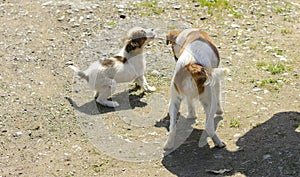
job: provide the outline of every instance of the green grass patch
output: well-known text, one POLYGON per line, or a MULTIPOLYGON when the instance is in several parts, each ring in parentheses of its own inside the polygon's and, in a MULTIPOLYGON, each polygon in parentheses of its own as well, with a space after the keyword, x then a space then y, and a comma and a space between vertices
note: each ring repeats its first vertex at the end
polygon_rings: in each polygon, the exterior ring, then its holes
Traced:
POLYGON ((288 29, 281 29, 280 33, 281 32, 283 34, 292 34, 293 33, 292 30, 288 29))
POLYGON ((142 7, 146 7, 150 8, 155 7, 157 6, 157 2, 159 1, 155 0, 153 1, 148 1, 144 3, 141 4, 142 7))
POLYGON ((116 22, 112 21, 108 22, 107 21, 107 25, 109 25, 113 27, 114 25, 115 27, 116 22))
POLYGON ((284 78, 268 78, 270 79, 265 79, 259 82, 258 83, 258 87, 262 87, 267 89, 271 91, 278 91, 282 88, 286 81, 284 78))
POLYGON ((287 71, 291 69, 290 67, 281 63, 269 63, 263 62, 259 62, 257 63, 257 67, 260 71, 261 69, 269 72, 274 75, 277 74, 279 74, 287 71))
MULTIPOLYGON (((229 2, 229 0, 193 0, 193 2, 198 2, 200 6, 206 7, 204 6, 208 7, 208 14, 213 15, 213 9, 221 10, 225 10, 232 9, 232 5, 229 2)), ((238 14, 237 16, 239 16, 238 14)))
POLYGON ((228 9, 226 8, 231 7, 228 0, 196 0, 193 2, 197 2, 202 6, 207 6, 209 8, 226 9, 228 9))
MULTIPOLYGON (((158 4, 158 0, 153 0, 155 1, 148 1, 141 4, 140 6, 146 8, 150 9, 152 12, 153 13, 158 15, 164 12, 164 9, 162 8, 160 8, 156 5, 158 4)), ((149 12, 144 12, 143 11, 142 16, 149 16, 152 14, 149 12)))
POLYGON ((236 128, 240 127, 241 123, 235 118, 230 118, 229 127, 232 128, 236 128))

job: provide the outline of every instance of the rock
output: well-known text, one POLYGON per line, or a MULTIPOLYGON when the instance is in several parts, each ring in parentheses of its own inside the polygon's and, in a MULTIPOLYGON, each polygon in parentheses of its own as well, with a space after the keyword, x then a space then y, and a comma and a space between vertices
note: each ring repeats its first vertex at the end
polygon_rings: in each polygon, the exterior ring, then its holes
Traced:
POLYGON ((176 10, 180 10, 181 6, 182 5, 176 5, 172 7, 176 10))
POLYGON ((231 27, 234 28, 240 28, 240 25, 235 24, 231 24, 231 27))
POLYGON ((195 3, 194 6, 195 7, 199 7, 200 6, 199 3, 195 3))
POLYGON ((151 73, 155 75, 159 75, 161 73, 157 70, 153 70, 151 73))
POLYGON ((125 19, 127 17, 124 15, 120 15, 121 20, 122 19, 125 19))
POLYGON ((263 156, 264 161, 265 160, 271 158, 271 155, 267 154, 263 156))
POLYGON ((63 21, 65 18, 65 16, 62 16, 56 20, 60 21, 63 21))
POLYGON ((17 132, 12 136, 17 137, 22 136, 23 133, 21 132, 17 132))
POLYGON ((255 88, 254 87, 253 92, 258 92, 263 90, 259 88, 255 88))
POLYGON ((73 62, 71 61, 69 61, 64 64, 68 66, 70 65, 73 65, 73 62))
POLYGON ((200 21, 201 19, 202 21, 207 19, 207 17, 200 17, 200 21))
POLYGON ((75 25, 74 23, 72 27, 75 28, 80 26, 80 24, 79 23, 75 23, 75 25))

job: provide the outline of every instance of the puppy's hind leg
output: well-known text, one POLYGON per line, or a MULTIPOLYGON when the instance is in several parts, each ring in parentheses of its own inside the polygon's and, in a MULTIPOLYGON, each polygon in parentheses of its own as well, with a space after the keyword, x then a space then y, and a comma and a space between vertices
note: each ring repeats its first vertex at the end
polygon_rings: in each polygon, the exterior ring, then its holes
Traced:
POLYGON ((109 107, 117 107, 119 106, 118 102, 114 101, 110 101, 106 99, 110 96, 111 96, 114 91, 115 91, 116 87, 116 82, 113 80, 112 80, 110 85, 103 85, 100 90, 95 93, 99 95, 98 96, 96 100, 96 102, 97 102, 102 105, 109 107))
POLYGON ((173 149, 175 144, 176 130, 176 120, 177 116, 180 106, 181 102, 181 98, 178 94, 173 91, 169 106, 169 115, 170 119, 169 132, 168 138, 166 143, 164 149, 167 150, 173 149))
POLYGON ((193 98, 189 97, 187 97, 188 112, 187 118, 191 119, 196 118, 196 115, 194 102, 193 98))
POLYGON ((209 96, 202 100, 202 104, 203 104, 206 115, 206 120, 205 129, 209 137, 211 137, 216 147, 217 147, 221 148, 226 146, 219 138, 215 132, 214 121, 214 116, 216 112, 217 106, 217 102, 214 88, 208 87, 207 87, 206 91, 207 91, 209 96))

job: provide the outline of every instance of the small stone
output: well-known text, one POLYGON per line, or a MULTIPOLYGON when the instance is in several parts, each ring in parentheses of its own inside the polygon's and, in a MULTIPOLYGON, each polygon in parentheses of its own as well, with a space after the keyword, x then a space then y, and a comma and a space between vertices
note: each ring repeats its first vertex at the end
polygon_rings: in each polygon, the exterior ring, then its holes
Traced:
POLYGON ((241 134, 239 133, 237 133, 233 135, 235 136, 233 137, 237 138, 241 136, 241 134))
POLYGON ((195 7, 199 7, 200 6, 199 3, 195 3, 194 5, 195 7))
POLYGON ((23 133, 21 132, 17 132, 12 136, 17 137, 22 136, 23 133))
POLYGON ((176 5, 172 7, 176 10, 180 10, 181 6, 182 5, 176 5))
POLYGON ((80 24, 76 23, 71 27, 75 28, 80 26, 80 24))
POLYGON ((70 65, 73 65, 73 62, 71 61, 69 61, 64 64, 68 66, 70 65))
POLYGON ((262 89, 258 88, 254 88, 253 91, 256 92, 262 91, 262 89))
POLYGON ((264 161, 265 160, 271 158, 271 155, 267 154, 263 156, 264 161))
POLYGON ((201 19, 202 21, 207 19, 207 17, 200 17, 200 21, 201 19))
POLYGON ((126 7, 124 5, 120 4, 121 5, 117 5, 115 6, 119 9, 124 9, 126 7))
POLYGON ((127 17, 124 15, 120 15, 121 20, 122 19, 125 19, 127 17))
POLYGON ((159 75, 160 74, 158 70, 153 70, 151 73, 155 75, 159 75))
POLYGON ((240 28, 240 25, 235 24, 231 24, 231 27, 234 28, 240 28))
POLYGON ((65 16, 62 16, 56 20, 60 21, 63 21, 65 18, 65 16))

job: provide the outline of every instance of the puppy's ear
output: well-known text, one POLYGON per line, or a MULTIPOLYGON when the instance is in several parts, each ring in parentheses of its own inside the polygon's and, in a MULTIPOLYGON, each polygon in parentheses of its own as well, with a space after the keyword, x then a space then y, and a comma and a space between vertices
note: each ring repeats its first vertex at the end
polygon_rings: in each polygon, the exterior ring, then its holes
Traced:
POLYGON ((135 50, 137 48, 143 47, 142 46, 146 39, 142 38, 138 38, 140 39, 136 39, 128 40, 126 42, 126 46, 125 50, 129 53, 131 51, 135 50))
POLYGON ((174 44, 176 43, 176 39, 180 33, 182 31, 180 30, 171 30, 173 31, 169 31, 166 36, 166 42, 167 46, 169 43, 174 44))

